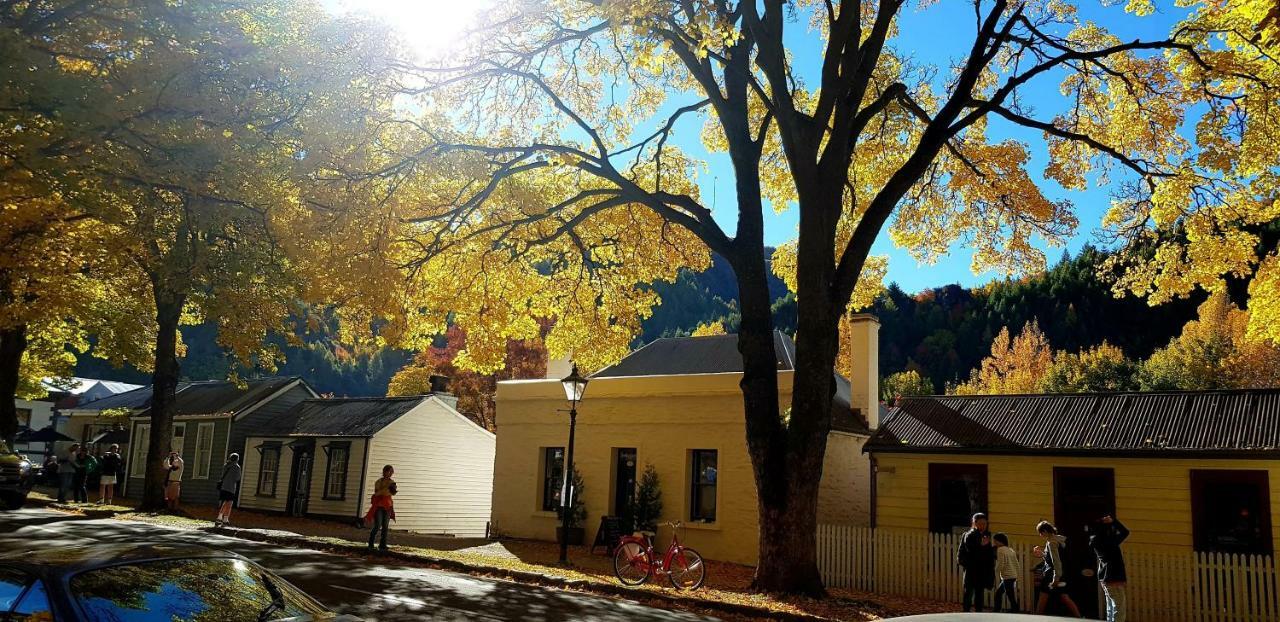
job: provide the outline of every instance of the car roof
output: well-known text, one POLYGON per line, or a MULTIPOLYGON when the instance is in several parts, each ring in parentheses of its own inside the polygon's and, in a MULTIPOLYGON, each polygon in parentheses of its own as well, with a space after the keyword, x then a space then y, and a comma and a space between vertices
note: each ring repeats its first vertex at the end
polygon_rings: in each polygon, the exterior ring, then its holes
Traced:
POLYGON ((154 542, 156 543, 100 543, 89 545, 59 546, 47 546, 0 554, 0 564, 26 567, 30 569, 72 571, 80 571, 125 563, 194 558, 219 558, 246 559, 236 553, 196 544, 154 542))

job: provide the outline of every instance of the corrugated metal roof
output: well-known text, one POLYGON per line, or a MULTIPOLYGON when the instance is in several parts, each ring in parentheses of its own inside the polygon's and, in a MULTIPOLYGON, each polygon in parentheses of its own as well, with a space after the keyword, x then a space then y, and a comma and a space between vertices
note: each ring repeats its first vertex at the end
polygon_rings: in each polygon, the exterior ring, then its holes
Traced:
POLYGON ((176 394, 175 416, 218 415, 235 414, 257 403, 299 379, 296 375, 290 377, 270 377, 247 380, 244 388, 228 381, 200 381, 184 383, 176 394))
MULTIPOLYGON (((742 356, 738 349, 738 338, 736 334, 698 337, 660 338, 635 351, 617 363, 592 374, 591 378, 728 373, 741 373, 743 369, 742 356)), ((851 387, 848 380, 833 372, 836 388, 833 400, 832 429, 847 432, 868 434, 866 417, 852 409, 851 387)), ((777 369, 783 371, 794 370, 795 344, 785 332, 775 330, 773 335, 777 369)))
POLYGON ((411 396, 407 397, 367 398, 315 399, 302 401, 254 436, 319 436, 364 437, 372 436, 420 404, 431 396, 411 396))
POLYGON ((1043 451, 1122 452, 1280 453, 1280 388, 1224 391, 1039 395, 940 396, 904 398, 893 408, 866 446, 869 451, 1043 451))
POLYGON ((144 386, 139 388, 105 397, 78 405, 70 410, 105 410, 119 408, 137 409, 149 407, 152 391, 150 386, 144 386))
POLYGON ((97 386, 102 387, 107 393, 118 394, 144 387, 139 385, 121 382, 80 377, 71 377, 66 379, 72 388, 63 388, 60 384, 61 379, 45 378, 41 380, 42 387, 51 392, 63 392, 73 395, 80 395, 97 386))
MULTIPOLYGON (((743 362, 738 347, 738 338, 736 334, 694 337, 660 338, 638 349, 617 363, 592 374, 591 378, 637 376, 701 374, 743 372, 743 362)), ((777 370, 794 370, 794 344, 789 336, 780 331, 774 331, 774 341, 777 370)))
MULTIPOLYGON (((245 381, 245 386, 241 387, 229 381, 195 381, 179 383, 176 391, 175 416, 225 415, 238 413, 300 379, 296 376, 255 378, 245 381)), ((152 387, 148 386, 93 401, 75 408, 75 410, 104 410, 118 408, 127 408, 133 410, 135 415, 145 414, 152 404, 152 387)))

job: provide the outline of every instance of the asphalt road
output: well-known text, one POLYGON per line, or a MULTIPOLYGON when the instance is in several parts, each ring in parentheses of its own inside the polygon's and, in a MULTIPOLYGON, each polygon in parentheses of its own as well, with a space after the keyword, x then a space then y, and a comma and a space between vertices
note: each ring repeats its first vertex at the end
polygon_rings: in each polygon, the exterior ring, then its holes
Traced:
POLYGON ((445 571, 384 565, 365 559, 255 542, 209 533, 174 529, 138 522, 110 520, 90 520, 44 509, 26 509, 15 512, 0 512, 0 551, 28 550, 34 542, 53 547, 96 542, 140 542, 173 541, 192 542, 234 551, 273 571, 337 611, 384 622, 432 620, 464 620, 595 621, 680 621, 713 620, 683 612, 674 612, 643 606, 637 603, 464 575, 445 571))

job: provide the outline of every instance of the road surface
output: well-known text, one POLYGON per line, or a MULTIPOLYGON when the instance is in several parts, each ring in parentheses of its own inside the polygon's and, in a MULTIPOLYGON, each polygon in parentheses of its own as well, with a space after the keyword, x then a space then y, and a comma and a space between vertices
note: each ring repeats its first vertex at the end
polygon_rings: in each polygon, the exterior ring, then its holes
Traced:
POLYGON ((370 560, 244 540, 205 532, 176 529, 134 521, 92 520, 44 509, 26 509, 14 512, 0 512, 0 550, 29 549, 33 542, 52 547, 99 542, 138 542, 175 541, 192 542, 234 551, 272 570, 337 611, 384 622, 432 620, 453 621, 479 620, 484 621, 527 620, 553 622, 586 621, 684 621, 713 620, 686 613, 657 609, 630 602, 436 570, 385 565, 370 560))

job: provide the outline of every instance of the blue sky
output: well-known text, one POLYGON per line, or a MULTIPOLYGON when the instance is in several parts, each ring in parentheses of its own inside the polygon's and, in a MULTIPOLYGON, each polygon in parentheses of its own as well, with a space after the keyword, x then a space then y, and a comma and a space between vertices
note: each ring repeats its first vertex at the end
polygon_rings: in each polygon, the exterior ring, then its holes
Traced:
MULTIPOLYGON (((898 52, 913 58, 916 64, 937 66, 940 80, 949 75, 949 67, 968 50, 974 37, 975 20, 969 0, 938 0, 926 9, 918 9, 918 2, 909 3, 899 18, 900 35, 890 43, 898 52)), ((398 28, 413 45, 427 49, 447 44, 450 32, 462 28, 471 18, 484 16, 482 1, 434 0, 321 0, 322 4, 332 11, 355 10, 372 12, 398 28)), ((1085 191, 1067 191, 1040 175, 1048 158, 1042 134, 992 118, 988 135, 993 141, 1012 137, 1027 144, 1032 157, 1028 170, 1049 199, 1069 199, 1076 207, 1080 225, 1065 247, 1072 253, 1093 240, 1110 201, 1108 188, 1094 186, 1085 191)), ((890 255, 888 281, 895 281, 908 292, 951 283, 975 285, 1000 277, 995 273, 974 274, 970 269, 971 253, 960 244, 935 265, 920 265, 904 251, 893 246, 885 232, 873 249, 873 253, 890 255)), ((703 156, 709 165, 698 177, 704 203, 711 205, 724 228, 731 234, 736 225, 733 174, 726 154, 707 154, 699 139, 703 119, 688 114, 679 123, 672 142, 692 154, 703 156)), ((1162 1, 1155 15, 1140 18, 1123 12, 1123 0, 1080 0, 1080 17, 1100 24, 1123 40, 1164 38, 1186 12, 1162 1)), ((807 17, 788 24, 788 47, 805 84, 815 85, 822 52, 820 39, 807 28, 807 17)), ((1056 75, 1045 75, 1022 90, 1023 102, 1034 108, 1037 118, 1049 120, 1063 107, 1056 75)), ((799 215, 793 207, 780 213, 766 211, 766 242, 773 246, 794 238, 799 215)), ((1042 244, 1052 265, 1064 250, 1042 244)), ((673 98, 670 109, 697 100, 690 96, 673 98)))
MULTIPOLYGON (((917 63, 938 66, 940 76, 948 76, 948 68, 967 51, 976 32, 971 2, 959 0, 941 0, 923 11, 908 5, 900 19, 900 36, 892 42, 896 49, 914 58, 917 63)), ((1048 159, 1042 133, 1018 127, 999 119, 991 119, 989 136, 994 140, 1013 138, 1026 142, 1033 157, 1028 170, 1050 199, 1069 199, 1076 206, 1080 226, 1065 248, 1073 252, 1096 238, 1096 231, 1110 202, 1108 188, 1092 186, 1086 191, 1068 191, 1040 175, 1048 159)), ((895 248, 885 233, 878 241, 872 253, 890 255, 888 281, 895 281, 908 292, 951 283, 977 285, 1000 277, 995 273, 974 274, 970 269, 971 253, 960 245, 935 265, 920 265, 902 249, 895 248)), ((1164 38, 1185 13, 1166 2, 1155 15, 1139 18, 1124 12, 1123 1, 1112 7, 1095 0, 1082 0, 1080 17, 1099 23, 1124 40, 1164 38)), ((699 180, 704 201, 715 204, 717 219, 731 232, 735 225, 733 173, 726 154, 709 155, 709 169, 699 180)), ((808 85, 816 84, 821 55, 821 41, 801 23, 792 23, 788 43, 799 72, 808 85)), ((1032 106, 1040 119, 1050 119, 1063 106, 1055 77, 1046 75, 1023 91, 1024 101, 1032 106)), ((793 207, 779 214, 767 212, 766 242, 774 246, 794 237, 799 214, 793 207)), ((689 121, 679 145, 695 153, 705 153, 698 140, 699 121, 689 121)), ((1040 244, 1046 251, 1051 266, 1063 251, 1040 244)))

